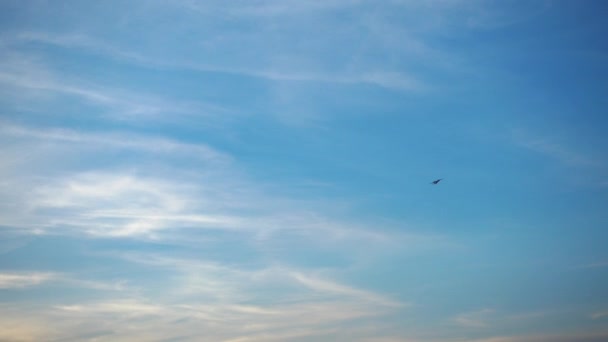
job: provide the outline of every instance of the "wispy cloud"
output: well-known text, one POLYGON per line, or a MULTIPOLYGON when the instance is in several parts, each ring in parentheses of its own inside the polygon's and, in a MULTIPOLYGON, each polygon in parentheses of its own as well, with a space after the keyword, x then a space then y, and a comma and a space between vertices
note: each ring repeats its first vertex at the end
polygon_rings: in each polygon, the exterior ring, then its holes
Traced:
POLYGON ((586 264, 579 267, 583 268, 601 268, 608 267, 608 261, 599 261, 601 262, 597 262, 586 264))
POLYGON ((145 236, 159 229, 176 228, 187 226, 206 227, 218 229, 228 229, 239 221, 216 213, 207 213, 188 209, 194 200, 194 193, 187 194, 187 184, 159 179, 139 177, 127 173, 119 174, 111 173, 105 174, 94 173, 74 176, 69 176, 70 180, 41 187, 36 192, 36 198, 29 206, 38 211, 53 209, 65 214, 55 215, 45 226, 49 228, 62 226, 71 227, 76 231, 84 231, 96 236, 145 236))
POLYGON ((39 285, 53 280, 57 278, 57 274, 42 272, 31 272, 29 273, 0 273, 0 288, 6 289, 13 288, 22 288, 39 285))
POLYGON ((402 304, 384 297, 377 294, 366 291, 364 291, 323 279, 306 275, 298 272, 291 273, 291 275, 295 280, 309 288, 316 291, 325 292, 335 295, 343 295, 358 298, 370 303, 391 307, 400 307, 402 304))
MULTIPOLYGON (((16 37, 17 41, 36 42, 60 46, 65 48, 89 50, 111 58, 151 68, 172 69, 186 69, 203 72, 224 73, 276 81, 287 81, 347 84, 367 84, 400 91, 421 91, 428 90, 429 86, 415 77, 402 72, 378 67, 350 72, 342 71, 301 70, 300 68, 274 66, 270 68, 260 65, 253 65, 249 67, 214 64, 206 64, 195 61, 187 61, 177 62, 140 54, 127 48, 122 48, 82 34, 74 35, 54 35, 47 33, 30 32, 16 37)), ((164 105, 150 96, 142 97, 138 100, 135 95, 131 97, 125 97, 117 92, 100 89, 96 90, 84 87, 60 85, 48 79, 44 82, 34 81, 22 73, 6 73, 0 75, 0 80, 22 87, 47 90, 73 95, 78 95, 89 101, 117 108, 122 108, 127 115, 131 115, 148 113, 153 114, 169 110, 173 111, 181 109, 174 104, 164 105)), ((183 111, 192 112, 194 108, 183 107, 183 111)))
POLYGON ((590 315, 591 318, 595 320, 598 319, 602 319, 606 317, 608 317, 608 311, 598 311, 600 312, 595 312, 590 315))
POLYGON ((186 154, 190 157, 195 157, 213 161, 217 163, 226 163, 232 160, 230 156, 202 143, 195 144, 185 143, 162 137, 156 137, 152 135, 144 135, 131 132, 89 132, 85 133, 78 131, 68 129, 54 128, 36 129, 0 122, 0 131, 7 137, 11 136, 17 138, 44 143, 51 143, 53 142, 71 144, 72 147, 82 144, 89 146, 127 150, 132 150, 137 152, 158 153, 179 153, 186 154))
POLYGON ((172 139, 123 132, 87 133, 61 129, 36 129, 6 124, 0 127, 6 140, 10 138, 15 145, 14 156, 10 157, 10 149, 5 151, 8 160, 16 160, 6 165, 6 179, 13 179, 10 185, 0 189, 8 199, 11 193, 21 193, 20 197, 13 197, 11 208, 7 207, 1 223, 8 226, 29 228, 36 232, 82 234, 103 237, 161 237, 164 230, 176 231, 187 229, 233 231, 242 233, 245 239, 264 245, 272 241, 287 241, 304 238, 307 243, 331 245, 340 250, 340 245, 370 243, 387 246, 405 243, 419 249, 423 246, 448 246, 445 237, 414 232, 377 229, 360 222, 339 220, 331 217, 312 199, 306 202, 272 194, 261 184, 255 184, 237 170, 238 164, 233 157, 204 144, 183 143, 172 139), (60 162, 51 166, 43 162, 46 158, 66 160, 62 165, 69 165, 70 155, 86 161, 90 156, 102 157, 127 153, 128 157, 106 163, 103 170, 65 170, 60 162), (159 160, 188 166, 179 170, 168 166, 150 169, 148 165, 158 165, 159 160), (37 171, 42 166, 56 173, 53 179, 47 179, 37 171), (20 157, 26 150, 28 155, 41 157, 24 159, 20 157), (18 187, 29 187, 26 193, 18 187))
POLYGON ((488 319, 492 317, 495 311, 491 309, 483 309, 475 311, 462 313, 456 316, 453 320, 459 325, 469 328, 483 328, 488 326, 488 319))
MULTIPOLYGON (((477 148, 458 132, 474 120, 480 128, 511 118, 484 115, 484 90, 505 81, 485 69, 513 70, 511 62, 524 63, 521 47, 554 48, 555 38, 546 44, 524 34, 527 27, 511 27, 542 14, 546 2, 507 5, 478 0, 309 0, 175 0, 134 0, 55 5, 45 2, 0 4, 13 19, 0 32, 0 165, 0 255, 5 268, 0 274, 4 302, 0 304, 0 340, 89 341, 218 341, 247 342, 280 341, 441 342, 598 341, 608 336, 600 327, 607 316, 603 307, 588 307, 564 297, 549 309, 537 308, 548 296, 527 302, 552 276, 541 269, 534 282, 502 282, 492 275, 502 269, 479 269, 472 260, 492 258, 517 277, 530 270, 517 263, 530 257, 510 258, 502 240, 479 238, 474 215, 507 215, 503 204, 523 189, 507 189, 499 201, 486 202, 477 190, 463 192, 459 185, 429 189, 418 178, 432 168, 446 167, 445 173, 461 173, 472 167, 485 174, 495 167, 476 158, 492 147, 477 148), (505 307, 496 306, 491 290, 498 281, 503 292, 505 307), (327 125, 291 127, 284 122, 307 123, 312 118, 327 125), (458 151, 470 151, 468 160, 457 159, 458 151), (518 49, 497 58, 486 58, 513 48, 518 49), (411 218, 430 230, 408 225, 411 218), (468 246, 456 250, 455 237, 468 246), (302 183, 324 185, 313 190, 302 183), (455 293, 476 298, 453 298, 455 293), (513 312, 522 305, 530 311, 513 312)), ((544 158, 577 171, 602 170, 606 161, 570 138, 520 132, 508 136, 510 145, 521 147, 512 157, 544 158)), ((539 232, 529 238, 543 237, 542 209, 520 211, 518 227, 531 218, 539 232)), ((532 25, 540 38, 561 14, 552 12, 550 20, 532 25)), ((587 268, 605 268, 601 258, 587 268)), ((550 249, 570 237, 557 236, 550 249)))
POLYGON ((380 225, 372 221, 349 220, 332 217, 330 204, 316 198, 298 199, 276 194, 262 183, 255 183, 239 170, 237 159, 202 143, 192 144, 168 138, 122 132, 80 132, 62 129, 36 129, 4 123, 0 128, 4 138, 10 140, 12 147, 4 151, 7 163, 2 170, 8 183, 0 187, 0 196, 12 199, 0 208, 3 214, 0 224, 32 234, 52 234, 106 238, 131 238, 192 244, 193 234, 204 240, 206 236, 229 233, 236 242, 257 249, 263 254, 277 257, 289 252, 291 245, 308 246, 353 259, 367 258, 406 247, 412 252, 432 250, 436 248, 451 248, 447 236, 423 233, 401 228, 402 224, 384 222, 380 225), (73 159, 95 163, 99 160, 106 160, 101 169, 74 169, 71 165, 73 159), (365 252, 353 251, 352 246, 364 246, 365 252), (124 158, 113 159, 122 154, 124 158))
POLYGON ((334 303, 328 305, 314 304, 298 304, 267 308, 247 305, 156 305, 145 301, 127 300, 88 303, 84 305, 69 305, 56 307, 57 312, 49 315, 56 321, 69 320, 77 324, 70 324, 72 329, 66 330, 65 335, 75 334, 79 335, 90 334, 95 331, 89 324, 102 318, 105 326, 116 335, 124 338, 139 339, 147 338, 150 330, 156 330, 155 337, 165 339, 175 339, 185 335, 187 340, 204 339, 208 340, 241 341, 290 340, 307 336, 321 336, 338 332, 337 328, 332 328, 331 324, 363 317, 359 309, 334 303))
POLYGON ((289 15, 299 15, 306 13, 333 10, 343 8, 348 8, 365 2, 358 0, 345 0, 313 1, 303 3, 297 0, 277 1, 271 0, 239 1, 239 6, 229 5, 220 1, 211 1, 203 3, 190 1, 182 1, 174 2, 179 5, 204 14, 213 13, 221 13, 232 16, 261 17, 267 17, 289 15))
POLYGON ((188 282, 181 282, 183 288, 175 288, 176 293, 184 295, 207 293, 223 294, 215 298, 230 301, 246 301, 251 298, 242 297, 241 293, 255 293, 255 291, 247 291, 243 288, 255 288, 259 289, 279 283, 287 292, 276 293, 272 303, 291 302, 291 297, 303 299, 307 296, 323 301, 343 301, 357 303, 363 307, 374 308, 383 308, 393 310, 403 308, 405 304, 395 300, 376 293, 352 287, 303 269, 299 269, 283 265, 270 266, 258 269, 250 269, 224 265, 220 263, 208 261, 176 258, 164 256, 127 253, 119 256, 119 257, 132 262, 173 271, 187 278, 188 282), (202 289, 211 286, 206 290, 202 289))
POLYGON ((515 143, 520 146, 548 157, 566 165, 575 166, 597 166, 602 164, 602 160, 592 157, 582 152, 577 151, 564 144, 547 137, 543 137, 533 136, 520 130, 513 131, 513 138, 515 143))
POLYGON ((58 306, 57 308, 64 311, 77 313, 96 314, 114 314, 131 316, 152 315, 163 314, 163 308, 157 305, 147 304, 128 299, 126 300, 117 300, 108 302, 94 303, 89 303, 85 306, 79 305, 70 305, 58 306))
MULTIPOLYGON (((4 62, 0 68, 0 84, 3 92, 10 92, 13 98, 13 102, 17 102, 20 106, 27 106, 31 107, 37 104, 45 105, 50 99, 49 95, 78 99, 88 105, 92 105, 98 108, 102 117, 115 120, 138 121, 152 120, 161 121, 165 120, 169 114, 186 118, 195 116, 202 117, 220 117, 234 112, 216 104, 194 101, 175 100, 161 94, 138 91, 126 88, 121 85, 102 85, 64 71, 60 72, 51 67, 44 59, 30 52, 21 52, 13 48, 0 55, 0 59, 4 62)), ((47 36, 49 43, 53 42, 59 44, 63 39, 71 41, 71 38, 60 37, 55 40, 47 36)))
MULTIPOLYGON (((278 340, 290 340, 308 336, 330 336, 340 333, 340 327, 363 318, 371 320, 357 323, 357 329, 363 329, 360 338, 377 335, 380 331, 375 322, 385 316, 403 308, 399 302, 367 290, 360 289, 326 278, 322 278, 307 271, 284 267, 276 267, 253 270, 198 260, 161 257, 156 253, 137 256, 133 254, 120 256, 139 264, 153 267, 172 281, 171 287, 161 295, 155 295, 153 300, 146 296, 147 290, 135 296, 120 294, 114 298, 60 303, 47 307, 38 307, 34 315, 30 315, 16 307, 7 307, 3 311, 11 315, 11 321, 18 321, 33 331, 45 332, 57 339, 80 338, 103 331, 119 339, 148 339, 150 331, 154 330, 156 339, 175 339, 185 335, 190 340, 255 341, 278 340), (63 328, 55 331, 48 330, 50 322, 63 328), (269 294, 267 288, 277 289, 269 294)), ((23 332, 12 332, 16 336, 23 338, 23 332)), ((9 335, 8 330, 3 330, 3 338, 9 335)))
POLYGON ((420 71, 421 64, 428 68, 455 69, 456 55, 426 43, 426 36, 453 29, 444 27, 445 17, 468 17, 479 5, 460 6, 453 3, 438 2, 422 5, 407 1, 393 1, 382 3, 355 1, 333 1, 301 3, 297 1, 267 1, 243 2, 238 5, 212 1, 207 2, 179 1, 169 4, 160 1, 146 7, 146 12, 154 17, 162 17, 165 12, 172 11, 181 17, 202 19, 208 24, 189 26, 176 25, 161 32, 160 40, 183 35, 183 29, 199 32, 207 38, 191 45, 187 53, 180 53, 171 58, 171 53, 159 53, 144 43, 118 40, 112 41, 92 33, 95 23, 87 29, 69 33, 31 31, 5 37, 5 44, 18 48, 22 44, 36 43, 88 51, 121 61, 152 68, 171 69, 185 69, 207 72, 232 74, 277 81, 375 85, 382 88, 408 92, 424 92, 438 85, 427 81, 420 71), (254 32, 233 28, 214 35, 209 31, 224 20, 236 19, 257 23, 254 32), (317 35, 318 26, 339 33, 337 41, 334 35, 317 35), (403 13, 411 20, 393 20, 394 12, 403 13), (337 13, 358 13, 345 22, 337 13), (231 58, 214 58, 222 51, 231 51, 231 58), (304 22, 290 18, 303 16, 311 19, 304 22), (299 36, 300 44, 293 44, 290 37, 299 36), (250 50, 257 51, 253 59, 247 54, 250 50), (422 21, 422 17, 432 19, 422 21))
POLYGON ((87 289, 99 291, 125 291, 128 289, 126 281, 105 281, 85 279, 81 276, 71 274, 52 272, 4 272, 0 274, 0 288, 5 289, 23 289, 37 286, 40 287, 46 286, 52 283, 56 285, 66 286, 72 288, 87 289))
MULTIPOLYGON (((101 236, 122 236, 145 235, 155 230, 178 224, 177 228, 183 226, 226 226, 231 220, 225 217, 216 209, 211 213, 192 210, 194 196, 202 191, 222 191, 212 187, 208 190, 201 189, 199 185, 188 183, 197 181, 186 170, 179 173, 190 181, 181 181, 153 172, 147 176, 142 175, 146 164, 153 163, 160 157, 170 160, 180 160, 203 167, 206 175, 226 170, 231 161, 231 157, 204 144, 191 144, 160 137, 145 136, 131 133, 83 133, 70 130, 52 129, 41 130, 3 124, 0 129, 5 140, 9 139, 11 148, 4 150, 6 162, 1 170, 7 183, 0 186, 0 196, 13 199, 0 208, 4 213, 1 221, 5 226, 26 228, 36 232, 60 233, 59 227, 63 227, 63 232, 78 231, 101 236), (122 159, 124 165, 119 161, 106 165, 114 171, 75 171, 70 168, 70 159, 90 160, 115 153, 126 153, 137 158, 137 164, 133 164, 130 158, 122 159), (55 177, 51 179, 37 172, 41 167, 55 172, 55 177), (45 160, 58 158, 65 162, 57 164, 47 164, 45 160)), ((203 205, 204 201, 196 200, 197 205, 203 205)))

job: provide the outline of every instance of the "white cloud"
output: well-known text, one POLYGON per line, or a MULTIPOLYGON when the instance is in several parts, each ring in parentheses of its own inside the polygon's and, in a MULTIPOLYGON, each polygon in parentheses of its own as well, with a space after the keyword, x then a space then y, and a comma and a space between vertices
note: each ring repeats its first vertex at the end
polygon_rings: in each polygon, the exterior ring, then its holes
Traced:
POLYGON ((85 279, 78 275, 52 272, 2 272, 0 275, 0 289, 22 289, 32 287, 37 287, 46 286, 50 283, 63 286, 100 291, 126 291, 130 290, 126 281, 102 281, 85 279))
POLYGON ((85 305, 71 305, 57 306, 58 309, 69 312, 73 312, 79 314, 83 313, 88 314, 101 314, 124 315, 131 316, 154 315, 158 315, 163 314, 164 308, 157 305, 149 304, 144 303, 129 299, 124 300, 115 300, 107 302, 93 303, 88 303, 85 305))
POLYGON ((291 246, 305 247, 311 254, 324 248, 329 254, 346 256, 347 266, 359 259, 370 260, 376 251, 401 250, 406 246, 443 245, 445 241, 434 236, 401 234, 373 226, 334 218, 314 203, 275 195, 233 170, 239 162, 214 150, 170 140, 126 133, 114 142, 114 134, 90 134, 65 130, 41 130, 5 125, 3 137, 15 143, 10 147, 23 151, 23 145, 36 147, 54 145, 58 150, 50 158, 60 165, 74 149, 85 149, 78 156, 92 154, 98 159, 101 151, 130 151, 134 157, 123 160, 110 159, 104 168, 80 171, 61 166, 50 172, 35 158, 13 167, 18 176, 4 177, 14 184, 0 190, 0 196, 12 199, 13 207, 3 209, 0 224, 17 228, 42 230, 48 234, 66 235, 90 241, 101 237, 139 239, 138 243, 155 239, 163 244, 186 246, 172 252, 141 253, 109 250, 95 255, 106 260, 108 265, 131 263, 137 270, 157 275, 153 283, 134 274, 120 273, 107 279, 91 278, 71 274, 63 275, 57 281, 63 288, 88 288, 89 299, 57 299, 47 306, 36 307, 34 317, 31 308, 11 311, 11 323, 28 327, 9 335, 15 339, 27 336, 24 331, 39 331, 33 339, 80 340, 99 334, 114 341, 179 338, 184 335, 186 340, 251 341, 286 340, 307 336, 326 336, 336 333, 336 327, 348 326, 365 317, 366 322, 358 324, 370 328, 368 335, 378 334, 377 322, 406 308, 408 304, 379 292, 361 288, 340 279, 347 271, 341 268, 323 270, 311 265, 304 267, 293 266, 285 259, 291 246), (212 252, 213 243, 200 242, 193 230, 205 233, 209 230, 231 234, 222 251, 224 256, 238 256, 242 247, 251 247, 251 254, 232 263, 224 261, 212 252), (156 160, 171 166, 166 169, 141 170, 147 166, 139 157, 151 152, 156 160), (147 143, 169 146, 170 153, 150 150, 147 143), (179 170, 184 160, 201 153, 205 156, 179 170), (18 184, 22 177, 36 179, 18 184), (276 244, 282 249, 276 254, 272 250, 276 244), (16 200, 13 193, 22 194, 16 200))
MULTIPOLYGON (((381 307, 391 310, 403 308, 405 304, 395 300, 376 293, 352 287, 312 272, 283 265, 269 266, 258 269, 248 269, 225 265, 216 262, 188 259, 182 259, 150 254, 123 254, 118 257, 135 263, 157 267, 174 272, 179 275, 180 287, 176 287, 174 291, 179 294, 186 295, 205 293, 216 293, 222 295, 215 297, 230 301, 251 299, 239 295, 245 293, 256 293, 245 289, 249 287, 260 289, 266 286, 280 284, 283 289, 288 289, 285 293, 288 297, 293 294, 303 299, 302 294, 322 300, 354 302, 359 303, 362 307, 377 308, 381 307)), ((281 295, 277 293, 273 301, 282 302, 281 295)))
POLYGON ((18 288, 22 288, 40 285, 47 282, 55 280, 57 277, 57 275, 53 273, 37 272, 21 272, 19 273, 0 273, 0 288, 5 289, 18 288))
POLYGON ((122 132, 112 133, 82 133, 70 130, 48 129, 34 129, 5 124, 0 126, 6 145, 4 163, 0 169, 3 173, 5 182, 0 185, 0 195, 12 200, 0 206, 4 213, 0 222, 6 226, 42 229, 56 229, 60 226, 97 235, 125 236, 146 234, 151 231, 164 228, 168 225, 208 227, 227 227, 235 224, 238 218, 231 218, 221 213, 221 208, 230 202, 231 193, 243 190, 229 191, 227 181, 233 172, 229 170, 233 158, 204 144, 188 144, 169 139, 122 132), (125 158, 111 160, 104 171, 74 171, 72 161, 96 163, 95 159, 113 156, 126 153, 125 158), (187 168, 181 171, 171 167, 171 162, 187 163, 200 169, 194 174, 187 168), (156 162, 160 160, 169 163, 161 168, 156 162), (208 207, 203 212, 200 206, 208 207), (225 180, 214 179, 220 176, 225 180))
MULTIPOLYGON (((73 227, 73 231, 83 231, 98 236, 145 236, 157 230, 192 226, 197 228, 226 229, 236 226, 238 219, 214 213, 206 213, 196 209, 197 192, 187 188, 189 184, 170 180, 137 176, 127 173, 85 173, 85 174, 69 176, 67 180, 61 180, 38 188, 35 192, 35 198, 28 204, 33 211, 45 211, 52 210, 56 213, 49 220, 48 228, 58 228, 62 226, 73 227)), ((48 220, 49 216, 43 215, 41 222, 48 220)))
POLYGON ((388 307, 401 307, 403 304, 393 300, 384 297, 377 294, 343 285, 338 283, 317 277, 296 272, 292 272, 291 275, 296 281, 315 291, 324 292, 328 293, 332 295, 352 297, 369 303, 388 307))
MULTIPOLYGON (((160 238, 164 230, 202 229, 241 232, 244 240, 264 246, 273 241, 287 241, 304 238, 306 243, 346 252, 352 244, 365 244, 369 247, 407 244, 419 249, 425 246, 448 246, 445 237, 372 228, 373 223, 365 223, 336 219, 325 213, 328 203, 316 203, 315 199, 301 200, 275 195, 261 184, 254 183, 237 170, 238 164, 232 157, 204 144, 185 143, 166 138, 123 132, 87 133, 61 129, 35 129, 3 123, 0 130, 11 147, 6 149, 6 161, 14 160, 4 165, 4 179, 8 182, 0 187, 0 195, 12 199, 10 205, 0 206, 4 213, 0 222, 6 226, 21 227, 36 232, 67 234, 89 234, 93 236, 160 238), (73 170, 71 159, 79 165, 88 162, 95 164, 105 156, 109 162, 100 170, 73 170), (118 154, 124 154, 122 158, 113 158, 118 154)), ((184 235, 176 234, 171 239, 184 235)))
POLYGON ((174 305, 168 304, 164 305, 152 304, 146 301, 126 299, 120 300, 60 306, 55 307, 55 312, 48 313, 48 318, 63 323, 72 322, 69 329, 63 331, 62 336, 89 334, 100 328, 105 327, 113 333, 112 340, 129 339, 147 340, 150 329, 155 332, 155 338, 168 339, 188 336, 187 340, 236 341, 288 340, 308 336, 317 336, 338 332, 336 328, 330 328, 331 325, 361 317, 362 313, 359 308, 354 308, 334 303, 326 305, 295 304, 268 308, 250 305, 174 305), (92 328, 90 323, 99 320, 104 322, 101 327, 92 328))
POLYGON ((18 331, 1 330, 0 337, 24 338, 26 331, 45 333, 47 338, 60 340, 79 339, 89 335, 106 334, 113 340, 147 340, 151 331, 155 332, 154 339, 167 339, 187 336, 186 340, 242 341, 290 340, 304 337, 340 335, 341 329, 363 329, 360 338, 377 335, 380 331, 378 322, 386 315, 402 309, 401 304, 378 294, 314 275, 307 271, 285 267, 276 267, 254 270, 194 259, 178 259, 154 254, 124 255, 118 257, 156 268, 157 273, 172 281, 160 295, 154 295, 153 300, 145 296, 146 291, 131 296, 121 293, 117 296, 71 302, 58 298, 49 306, 37 306, 34 312, 14 306, 5 306, 3 311, 14 324, 29 327, 18 331), (365 322, 355 320, 366 318, 365 322), (356 321, 356 327, 351 326, 356 321))
MULTIPOLYGON (((76 241, 95 248, 76 251, 97 278, 66 274, 32 272, 0 274, 0 288, 23 289, 50 284, 89 290, 30 304, 0 304, 0 340, 165 340, 248 341, 327 340, 406 341, 397 336, 409 303, 351 280, 352 272, 376 266, 374 257, 395 254, 399 263, 407 253, 450 245, 446 236, 414 232, 404 224, 363 218, 363 211, 334 214, 331 201, 310 195, 294 196, 290 189, 279 193, 265 181, 248 176, 237 158, 204 144, 126 131, 80 131, 47 127, 35 128, 0 123, 0 226, 26 234, 55 234, 35 241, 41 245, 52 239, 76 241)), ((208 82, 218 73, 257 78, 264 96, 279 97, 278 87, 287 93, 279 109, 291 116, 304 100, 306 87, 340 86, 340 93, 361 85, 406 92, 433 90, 436 85, 424 76, 452 72, 463 64, 453 50, 435 43, 446 39, 444 28, 453 28, 452 16, 459 16, 457 25, 481 27, 486 21, 466 20, 477 3, 465 6, 464 15, 458 14, 463 1, 384 1, 354 0, 300 1, 296 0, 188 1, 173 1, 130 1, 130 9, 108 27, 108 12, 82 18, 79 26, 66 20, 63 33, 54 32, 40 22, 40 30, 4 35, 0 87, 6 102, 40 106, 58 99, 75 105, 82 116, 104 111, 99 126, 69 122, 92 130, 117 125, 116 120, 148 119, 181 120, 183 116, 231 112, 219 106, 162 96, 108 83, 82 79, 66 60, 45 59, 55 52, 92 57, 102 66, 141 67, 157 76, 172 74, 189 84, 208 82), (191 10, 197 20, 185 21, 191 10), (125 27, 131 32, 130 38, 120 33, 125 27)), ((499 316, 491 309, 463 313, 452 318, 460 330, 477 334, 493 327, 499 316)), ((561 146, 533 141, 526 147, 567 162, 581 162, 561 146)), ((186 97, 209 91, 211 97, 239 95, 217 92, 207 84, 186 97)), ((63 123, 45 107, 45 122, 63 123)), ((78 12, 78 2, 56 9, 78 12)), ((420 293, 420 280, 404 293, 420 293)), ((601 319, 604 313, 596 312, 590 318, 601 319)))

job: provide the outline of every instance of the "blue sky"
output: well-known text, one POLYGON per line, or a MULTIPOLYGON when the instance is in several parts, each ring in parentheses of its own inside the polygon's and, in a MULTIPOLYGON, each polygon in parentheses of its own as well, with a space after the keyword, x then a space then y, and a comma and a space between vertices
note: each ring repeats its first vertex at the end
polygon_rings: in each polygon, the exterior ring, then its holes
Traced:
POLYGON ((608 341, 608 140, 607 136, 608 44, 604 1, 568 1, 246 0, 6 1, 0 4, 0 337, 1 341, 280 341, 443 342, 608 341))

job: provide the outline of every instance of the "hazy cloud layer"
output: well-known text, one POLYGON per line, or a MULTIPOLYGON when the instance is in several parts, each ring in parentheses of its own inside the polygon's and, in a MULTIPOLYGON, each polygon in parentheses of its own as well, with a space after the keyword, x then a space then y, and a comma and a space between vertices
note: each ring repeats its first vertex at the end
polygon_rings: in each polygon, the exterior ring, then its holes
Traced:
POLYGON ((390 0, 121 1, 97 2, 68 0, 51 3, 37 0, 25 3, 10 1, 1 3, 0 56, 0 341, 417 341, 436 342, 605 341, 606 299, 606 156, 605 83, 603 13, 598 2, 390 0))

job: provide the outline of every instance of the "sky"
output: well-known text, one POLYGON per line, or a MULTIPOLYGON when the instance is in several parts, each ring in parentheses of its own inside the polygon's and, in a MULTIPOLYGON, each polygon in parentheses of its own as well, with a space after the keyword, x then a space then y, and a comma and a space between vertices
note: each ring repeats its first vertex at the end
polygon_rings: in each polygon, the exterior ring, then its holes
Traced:
POLYGON ((608 340, 608 76, 607 3, 603 1, 479 0, 129 0, 87 1, 3 0, 0 4, 0 341, 155 341, 556 342, 596 342, 608 340))

